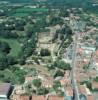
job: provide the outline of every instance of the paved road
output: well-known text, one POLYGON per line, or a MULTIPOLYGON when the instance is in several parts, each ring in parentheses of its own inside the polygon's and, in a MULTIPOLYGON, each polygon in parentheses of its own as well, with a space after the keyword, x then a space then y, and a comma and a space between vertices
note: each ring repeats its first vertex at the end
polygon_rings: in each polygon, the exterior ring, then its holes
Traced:
POLYGON ((71 75, 73 90, 74 88, 74 93, 75 97, 74 100, 80 100, 79 97, 79 93, 77 84, 76 79, 76 72, 75 74, 76 68, 76 58, 77 54, 76 49, 77 51, 78 41, 77 43, 78 39, 78 33, 75 31, 78 31, 79 27, 78 26, 77 21, 76 21, 72 19, 71 21, 70 19, 70 25, 72 29, 72 30, 75 34, 74 38, 73 39, 73 46, 72 50, 73 48, 72 59, 72 64, 71 62, 72 71, 71 75))
POLYGON ((77 51, 76 53, 77 45, 77 35, 76 33, 74 40, 73 49, 72 62, 72 66, 71 64, 72 68, 72 71, 71 76, 72 74, 71 78, 72 76, 72 83, 75 94, 75 100, 80 100, 79 97, 79 93, 77 84, 76 79, 76 73, 75 75, 76 67, 76 57, 77 51))
MULTIPOLYGON (((77 52, 76 53, 78 42, 77 43, 78 40, 78 35, 76 31, 73 44, 73 48, 72 61, 72 66, 71 64, 72 68, 72 72, 71 75, 72 81, 72 85, 74 90, 74 94, 75 96, 74 100, 80 100, 79 96, 78 85, 77 87, 76 76, 75 72, 76 70, 76 58, 77 54, 76 56, 77 52)), ((95 30, 97 29, 93 28, 87 32, 83 32, 85 33, 81 36, 81 38, 84 37, 84 36, 89 34, 95 30)), ((72 26, 73 32, 75 30, 72 26)), ((72 24, 74 22, 72 21, 70 24, 72 24)))

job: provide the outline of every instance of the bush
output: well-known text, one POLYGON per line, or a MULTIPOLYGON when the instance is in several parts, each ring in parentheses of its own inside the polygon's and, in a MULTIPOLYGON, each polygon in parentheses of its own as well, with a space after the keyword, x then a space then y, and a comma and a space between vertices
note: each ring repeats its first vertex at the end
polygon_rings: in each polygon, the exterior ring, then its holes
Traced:
POLYGON ((42 84, 40 79, 35 79, 34 78, 33 83, 34 86, 39 88, 41 85, 42 84))
POLYGON ((41 89, 40 87, 37 91, 37 94, 40 95, 45 95, 49 93, 49 90, 43 87, 41 89))
POLYGON ((54 90, 56 91, 61 87, 61 83, 58 81, 56 81, 53 86, 54 90))
POLYGON ((0 52, 9 53, 11 49, 8 43, 0 41, 0 52))
POLYGON ((59 70, 57 70, 54 76, 55 77, 63 76, 62 77, 64 76, 64 72, 63 72, 59 70))

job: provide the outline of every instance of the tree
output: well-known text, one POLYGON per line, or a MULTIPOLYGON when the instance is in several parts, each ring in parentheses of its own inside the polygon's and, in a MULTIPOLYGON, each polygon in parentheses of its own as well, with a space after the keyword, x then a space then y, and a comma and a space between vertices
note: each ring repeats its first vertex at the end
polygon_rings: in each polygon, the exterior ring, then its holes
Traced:
POLYGON ((94 80, 97 82, 98 82, 98 78, 97 76, 94 80))
POLYGON ((24 83, 25 79, 26 72, 24 70, 20 69, 17 68, 14 73, 16 79, 18 80, 17 83, 20 84, 24 83))
POLYGON ((64 72, 60 71, 62 70, 57 70, 54 76, 55 78, 61 76, 63 77, 64 76, 64 72))
POLYGON ((7 61, 8 65, 12 65, 17 64, 17 60, 13 57, 11 56, 7 56, 7 61))
POLYGON ((7 59, 5 55, 1 54, 0 57, 0 70, 3 70, 9 67, 7 61, 7 59))
POLYGON ((14 24, 15 22, 15 29, 20 31, 24 31, 24 25, 26 25, 26 22, 24 20, 20 19, 21 20, 15 20, 14 24))
POLYGON ((33 85, 38 88, 42 85, 40 84, 42 84, 40 79, 34 79, 33 81, 33 85))
POLYGON ((91 38, 89 36, 85 36, 84 38, 83 36, 83 40, 89 40, 91 38))
POLYGON ((86 84, 87 87, 91 90, 92 90, 92 86, 90 81, 84 81, 80 83, 83 84, 81 85, 86 84))
POLYGON ((18 36, 18 34, 17 33, 10 30, 4 29, 1 28, 0 35, 1 36, 5 38, 17 38, 18 36))
POLYGON ((60 82, 59 81, 55 81, 54 85, 53 86, 54 90, 57 91, 61 86, 60 82))
POLYGON ((88 64, 86 65, 84 65, 83 68, 87 73, 88 68, 89 70, 89 65, 88 64))
POLYGON ((16 83, 14 74, 12 73, 13 72, 8 69, 5 69, 2 74, 3 76, 3 77, 2 81, 14 84, 16 83))
POLYGON ((8 68, 4 69, 5 70, 0 71, 0 81, 5 82, 9 82, 13 84, 20 84, 24 83, 24 79, 26 72, 25 71, 20 69, 16 66, 12 66, 14 67, 9 69, 8 68))
POLYGON ((71 70, 71 67, 69 63, 65 63, 65 62, 61 60, 58 60, 54 62, 54 66, 61 69, 66 70, 71 70))
POLYGON ((10 47, 8 43, 0 41, 0 51, 5 53, 9 53, 11 48, 10 47))
POLYGON ((65 27, 61 29, 61 33, 63 34, 72 35, 72 31, 70 27, 66 25, 65 27))
POLYGON ((57 17, 53 16, 50 21, 50 25, 53 25, 54 26, 58 24, 62 25, 64 23, 62 19, 59 17, 57 17))
POLYGON ((49 69, 47 70, 51 70, 55 69, 54 65, 48 64, 50 65, 45 66, 49 69))
POLYGON ((20 66, 21 65, 25 65, 26 61, 25 63, 26 59, 25 57, 21 57, 19 61, 20 66))
POLYGON ((27 37, 31 37, 34 32, 33 29, 34 29, 32 25, 28 25, 26 29, 26 33, 27 37))
POLYGON ((14 29, 20 31, 24 31, 24 26, 18 26, 14 29))
POLYGON ((65 10, 67 9, 61 9, 60 12, 59 16, 63 17, 61 16, 65 17, 69 17, 70 13, 67 11, 65 10))
POLYGON ((40 95, 45 95, 49 93, 49 90, 43 87, 37 89, 37 94, 40 95))
POLYGON ((27 57, 31 56, 34 52, 36 47, 37 40, 36 35, 37 34, 33 33, 31 39, 28 40, 24 42, 24 46, 23 44, 22 49, 23 53, 22 51, 22 56, 27 57))
POLYGON ((41 49, 40 54, 42 56, 50 56, 51 54, 49 50, 47 49, 41 49))

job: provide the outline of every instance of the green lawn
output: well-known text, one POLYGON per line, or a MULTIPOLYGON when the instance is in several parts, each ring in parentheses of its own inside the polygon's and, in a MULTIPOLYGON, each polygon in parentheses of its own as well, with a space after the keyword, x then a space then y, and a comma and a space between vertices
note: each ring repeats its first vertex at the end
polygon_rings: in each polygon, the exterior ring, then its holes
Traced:
POLYGON ((17 17, 25 17, 30 15, 31 13, 36 12, 46 12, 50 11, 46 8, 26 8, 22 7, 24 8, 18 8, 15 10, 10 14, 9 15, 17 17))
POLYGON ((8 54, 15 57, 18 57, 19 52, 20 54, 21 48, 21 47, 19 43, 16 39, 8 39, 0 38, 1 41, 5 41, 6 42, 10 45, 11 49, 11 52, 8 54))
POLYGON ((13 14, 12 15, 12 16, 19 17, 24 17, 29 16, 29 13, 24 13, 20 12, 22 13, 17 12, 13 14))
POLYGON ((18 8, 18 10, 17 8, 15 12, 18 13, 26 13, 39 12, 47 12, 49 10, 46 8, 18 8))

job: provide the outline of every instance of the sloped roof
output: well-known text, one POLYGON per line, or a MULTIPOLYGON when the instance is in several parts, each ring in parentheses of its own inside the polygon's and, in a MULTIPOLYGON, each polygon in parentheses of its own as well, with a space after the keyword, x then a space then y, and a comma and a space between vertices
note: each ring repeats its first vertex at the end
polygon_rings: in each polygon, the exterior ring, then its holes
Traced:
POLYGON ((0 95, 8 95, 9 91, 10 91, 11 85, 10 83, 0 83, 0 95))
POLYGON ((33 97, 32 95, 32 100, 46 100, 46 97, 42 95, 40 96, 34 95, 33 97))
POLYGON ((48 100, 64 100, 64 97, 54 96, 49 96, 48 100))

